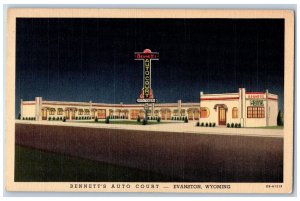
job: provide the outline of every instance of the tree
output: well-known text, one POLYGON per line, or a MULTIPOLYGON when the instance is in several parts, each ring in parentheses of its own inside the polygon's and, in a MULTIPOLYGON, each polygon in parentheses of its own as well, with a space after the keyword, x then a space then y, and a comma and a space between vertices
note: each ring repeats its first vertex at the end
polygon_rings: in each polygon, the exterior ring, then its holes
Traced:
POLYGON ((184 122, 187 123, 188 123, 188 118, 186 116, 184 122))
POLYGON ((96 122, 98 122, 98 118, 96 116, 95 121, 96 122))
POLYGON ((277 126, 283 126, 283 122, 284 124, 283 119, 283 115, 281 111, 279 110, 277 117, 277 126))
POLYGON ((158 124, 159 122, 160 124, 161 119, 159 116, 157 119, 158 124))
POLYGON ((107 124, 111 123, 110 122, 109 119, 109 116, 107 116, 105 122, 107 124))
POLYGON ((147 118, 144 118, 142 123, 143 125, 147 125, 148 123, 148 122, 147 118))
POLYGON ((137 117, 137 122, 140 122, 141 120, 140 116, 137 117))
POLYGON ((18 117, 18 119, 21 120, 21 114, 19 112, 18 117))

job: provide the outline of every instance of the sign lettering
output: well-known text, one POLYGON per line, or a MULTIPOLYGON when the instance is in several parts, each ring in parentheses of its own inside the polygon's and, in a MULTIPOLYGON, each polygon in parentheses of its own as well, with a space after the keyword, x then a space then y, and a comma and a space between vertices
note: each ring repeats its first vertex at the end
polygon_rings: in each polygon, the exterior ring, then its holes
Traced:
POLYGON ((254 100, 250 100, 250 105, 253 106, 264 106, 263 100, 253 99, 254 100))
POLYGON ((159 60, 159 53, 157 52, 151 52, 151 50, 149 49, 145 49, 144 52, 136 52, 135 55, 135 60, 143 60, 143 74, 144 72, 143 78, 144 76, 142 93, 139 99, 137 99, 137 102, 154 103, 157 101, 153 96, 153 92, 151 86, 151 60, 159 60))

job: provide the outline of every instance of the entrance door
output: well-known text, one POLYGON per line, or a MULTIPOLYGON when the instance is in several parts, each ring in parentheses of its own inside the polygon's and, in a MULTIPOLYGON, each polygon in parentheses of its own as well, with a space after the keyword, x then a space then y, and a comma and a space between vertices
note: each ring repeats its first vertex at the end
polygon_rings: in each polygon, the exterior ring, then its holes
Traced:
POLYGON ((218 113, 219 119, 219 125, 226 125, 226 112, 225 108, 221 107, 219 107, 219 115, 218 113))
POLYGON ((66 112, 66 119, 70 119, 70 111, 68 109, 66 112))
POLYGON ((72 120, 76 119, 75 118, 75 111, 72 111, 72 120))
POLYGON ((166 116, 167 120, 171 120, 171 111, 168 110, 166 113, 166 116))
POLYGON ((42 109, 42 120, 47 120, 47 110, 46 109, 42 109))

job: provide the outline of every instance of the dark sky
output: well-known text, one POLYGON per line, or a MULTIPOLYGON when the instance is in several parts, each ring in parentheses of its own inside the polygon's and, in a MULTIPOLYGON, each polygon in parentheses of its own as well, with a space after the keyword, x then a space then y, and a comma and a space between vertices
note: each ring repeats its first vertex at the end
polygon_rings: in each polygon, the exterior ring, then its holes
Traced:
POLYGON ((48 19, 25 19, 20 17, 17 21, 16 76, 16 108, 18 113, 20 99, 33 100, 35 96, 40 96, 47 100, 70 101, 88 101, 110 103, 135 103, 142 87, 143 72, 142 61, 134 61, 134 52, 140 52, 147 48, 160 53, 160 61, 152 61, 152 86, 155 96, 159 102, 175 102, 180 98, 184 102, 199 102, 199 92, 210 93, 237 92, 238 88, 245 87, 247 91, 264 91, 268 88, 271 93, 279 94, 279 107, 283 110, 284 62, 284 19, 278 19, 60 19, 56 18, 48 19))

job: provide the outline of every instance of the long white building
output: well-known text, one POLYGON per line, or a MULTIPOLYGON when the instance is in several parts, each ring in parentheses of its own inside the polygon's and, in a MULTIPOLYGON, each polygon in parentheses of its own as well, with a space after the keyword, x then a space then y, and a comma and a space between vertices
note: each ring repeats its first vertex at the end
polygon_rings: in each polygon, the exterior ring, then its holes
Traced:
POLYGON ((25 101, 21 100, 20 111, 20 119, 25 120, 48 121, 67 119, 65 120, 69 121, 92 120, 96 118, 100 119, 104 119, 108 116, 113 119, 124 119, 133 120, 147 116, 148 118, 155 119, 159 117, 163 120, 182 120, 187 118, 191 121, 200 121, 200 125, 208 125, 225 126, 233 124, 238 124, 242 127, 274 126, 277 124, 278 106, 278 96, 270 93, 266 90, 265 92, 246 92, 246 88, 240 88, 237 93, 207 94, 200 92, 200 101, 195 103, 184 103, 180 100, 175 103, 164 103, 150 104, 145 115, 144 104, 113 104, 86 102, 77 102, 55 101, 43 100, 43 97, 37 97, 32 101, 25 101))

